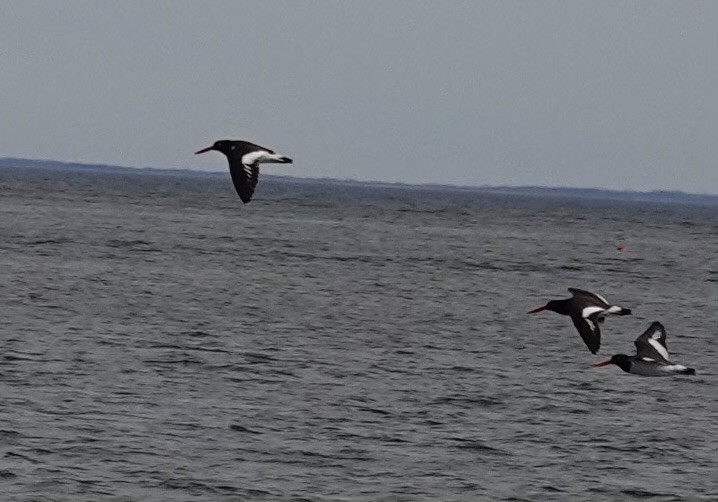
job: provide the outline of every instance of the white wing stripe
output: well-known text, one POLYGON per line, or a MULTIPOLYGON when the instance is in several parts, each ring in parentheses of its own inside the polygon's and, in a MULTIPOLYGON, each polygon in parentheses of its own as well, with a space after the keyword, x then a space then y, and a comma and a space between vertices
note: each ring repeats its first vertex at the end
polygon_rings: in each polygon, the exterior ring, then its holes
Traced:
POLYGON ((653 347, 665 360, 669 360, 669 355, 666 348, 659 342, 653 338, 649 338, 648 341, 653 347))
POLYGON ((598 294, 594 293, 595 296, 602 301, 607 304, 609 304, 607 300, 602 296, 598 294))

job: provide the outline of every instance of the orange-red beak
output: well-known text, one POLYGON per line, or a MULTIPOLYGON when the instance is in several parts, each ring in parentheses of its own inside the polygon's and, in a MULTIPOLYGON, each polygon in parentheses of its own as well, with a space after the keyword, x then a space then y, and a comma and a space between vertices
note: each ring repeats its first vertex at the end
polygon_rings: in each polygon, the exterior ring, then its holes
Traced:
POLYGON ((204 148, 195 152, 195 154, 199 154, 207 152, 211 150, 213 150, 213 146, 209 146, 209 147, 204 148))
POLYGON ((542 311, 547 310, 546 306, 543 306, 532 310, 528 312, 530 314, 537 313, 542 311))

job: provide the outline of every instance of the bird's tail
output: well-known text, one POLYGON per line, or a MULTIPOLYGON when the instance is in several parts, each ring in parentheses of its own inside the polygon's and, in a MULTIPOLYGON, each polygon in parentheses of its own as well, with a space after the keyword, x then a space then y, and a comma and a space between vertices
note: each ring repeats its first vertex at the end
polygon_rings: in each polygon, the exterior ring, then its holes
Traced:
POLYGON ((696 373, 695 369, 691 368, 686 368, 679 371, 678 370, 678 374, 687 375, 695 375, 696 373))
POLYGON ((632 311, 629 309, 618 306, 612 305, 607 309, 607 313, 609 314, 622 316, 627 315, 632 315, 632 311))
POLYGON ((288 163, 292 163, 293 161, 291 158, 277 154, 273 153, 271 154, 267 154, 263 156, 259 159, 259 162, 264 163, 278 163, 283 164, 288 163))

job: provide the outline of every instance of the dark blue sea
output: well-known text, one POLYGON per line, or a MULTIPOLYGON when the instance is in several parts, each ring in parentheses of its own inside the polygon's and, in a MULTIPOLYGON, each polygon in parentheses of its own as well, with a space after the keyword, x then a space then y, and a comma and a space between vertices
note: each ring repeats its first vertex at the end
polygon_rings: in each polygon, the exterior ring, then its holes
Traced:
POLYGON ((228 174, 3 167, 0 172, 0 496, 2 502, 397 501, 716 501, 718 490, 718 205, 490 193, 485 191, 262 178, 253 202, 243 206, 233 191, 228 174), (635 315, 606 320, 600 354, 589 354, 568 318, 550 312, 531 316, 526 311, 567 295, 568 286, 597 291, 635 315), (634 353, 633 341, 654 320, 665 324, 672 361, 696 368, 696 377, 646 378, 625 374, 617 366, 591 367, 615 353, 634 353))

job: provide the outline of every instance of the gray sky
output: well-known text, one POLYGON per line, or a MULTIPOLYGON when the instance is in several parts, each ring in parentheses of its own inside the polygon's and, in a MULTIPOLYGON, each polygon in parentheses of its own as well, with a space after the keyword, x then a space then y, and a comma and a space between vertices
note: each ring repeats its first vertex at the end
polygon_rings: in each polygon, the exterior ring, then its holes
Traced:
POLYGON ((125 165, 216 170, 227 169, 221 154, 192 155, 192 151, 223 138, 246 138, 295 158, 293 166, 265 166, 264 173, 422 183, 538 185, 644 190, 669 189, 718 194, 718 1, 370 1, 177 1, 4 1, 0 2, 0 155, 125 165))

